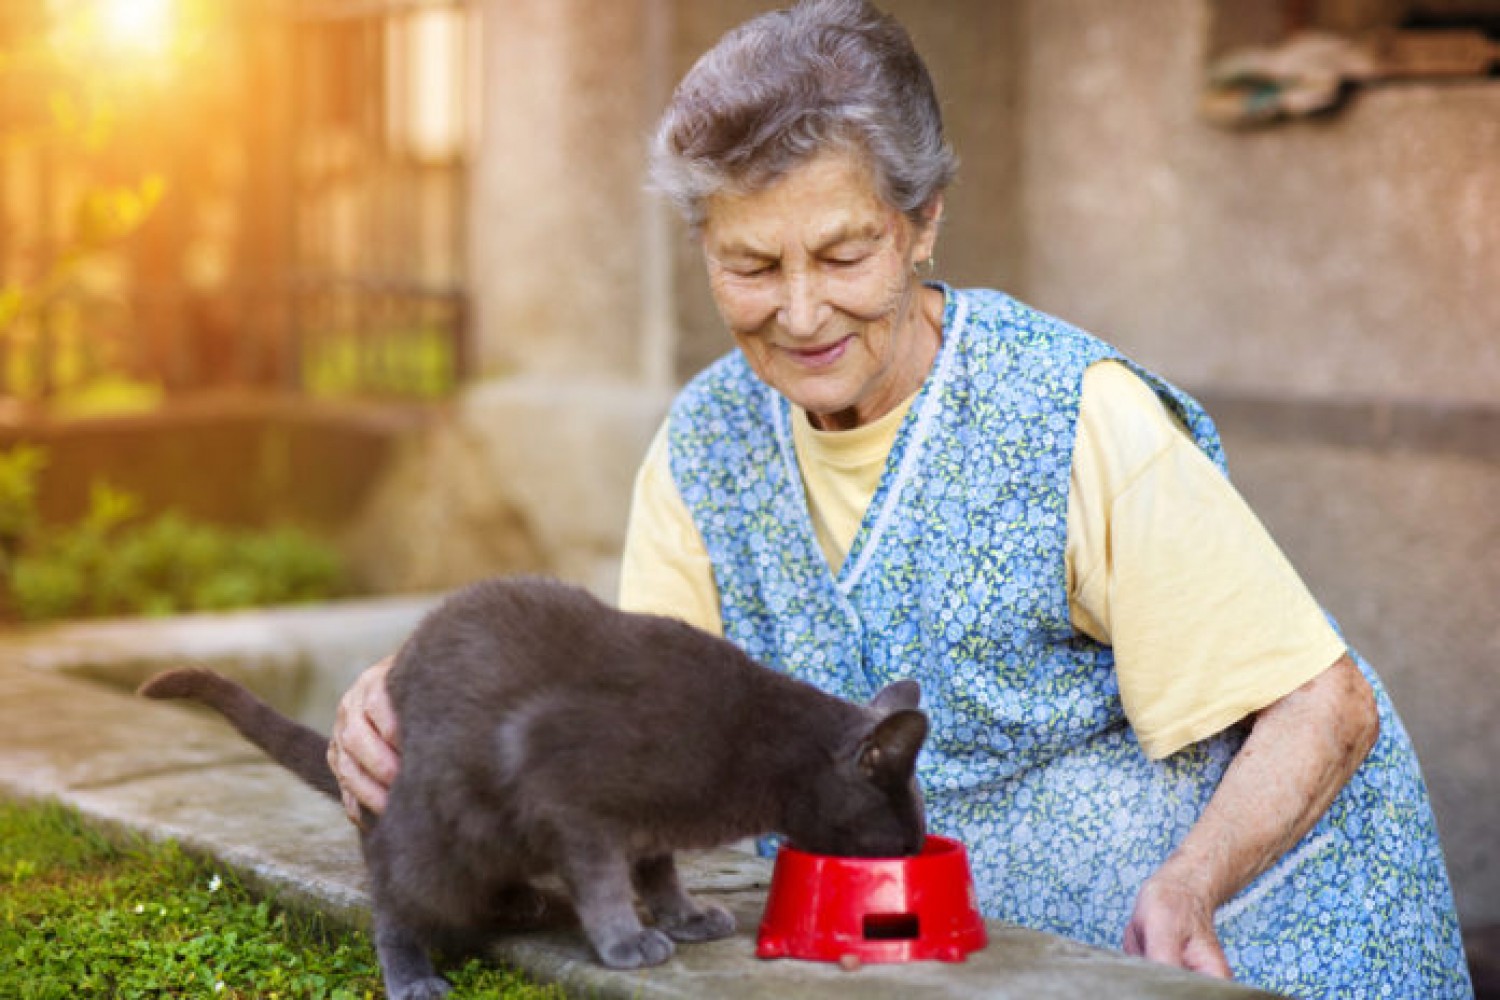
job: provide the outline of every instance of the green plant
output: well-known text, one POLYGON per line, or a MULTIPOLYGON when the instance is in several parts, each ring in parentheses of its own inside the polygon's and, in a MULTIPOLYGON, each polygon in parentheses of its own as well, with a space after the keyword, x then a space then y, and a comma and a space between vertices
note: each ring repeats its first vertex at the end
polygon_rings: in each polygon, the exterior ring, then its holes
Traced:
POLYGON ((302 374, 307 391, 313 396, 333 398, 364 393, 387 393, 412 399, 437 400, 451 395, 455 388, 455 364, 453 338, 438 327, 397 327, 373 334, 359 335, 326 330, 310 332, 303 349, 302 374))
MULTIPOLYGON (((269 1000, 361 1000, 382 995, 378 968, 366 935, 335 924, 321 916, 288 909, 254 895, 228 870, 186 854, 173 843, 155 844, 136 838, 106 836, 74 812, 55 805, 0 801, 0 996, 17 1000, 60 1000, 78 997, 123 998, 200 997, 269 1000)), ((555 1000, 565 995, 558 987, 531 985, 516 972, 473 961, 447 973, 455 984, 454 997, 496 1000, 555 1000)))
POLYGON ((76 524, 44 527, 36 514, 36 479, 45 461, 41 452, 25 448, 0 453, 0 530, 13 523, 13 541, 3 567, 7 595, 16 615, 34 621, 84 615, 157 614, 306 602, 327 598, 338 592, 343 573, 336 550, 305 532, 287 525, 263 529, 233 528, 203 523, 171 511, 143 519, 140 498, 101 482, 93 484, 88 510, 76 524))
POLYGON ((21 445, 0 453, 0 564, 7 567, 25 539, 35 531, 37 517, 37 484, 40 473, 45 464, 45 452, 39 448, 21 445))

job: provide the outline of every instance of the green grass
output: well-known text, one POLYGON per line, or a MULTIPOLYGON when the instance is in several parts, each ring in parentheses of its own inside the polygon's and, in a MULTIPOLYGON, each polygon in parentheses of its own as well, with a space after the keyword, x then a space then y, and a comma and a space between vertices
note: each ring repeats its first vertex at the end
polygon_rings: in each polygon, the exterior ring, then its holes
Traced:
MULTIPOLYGON (((0 996, 12 1000, 62 1000, 66 998, 231 998, 359 1000, 384 996, 374 954, 366 935, 310 914, 284 909, 251 893, 228 870, 185 854, 178 846, 104 835, 73 812, 54 805, 0 801, 0 996)), ((530 985, 515 972, 475 961, 445 972, 455 984, 454 997, 553 1000, 565 996, 558 987, 530 985)))

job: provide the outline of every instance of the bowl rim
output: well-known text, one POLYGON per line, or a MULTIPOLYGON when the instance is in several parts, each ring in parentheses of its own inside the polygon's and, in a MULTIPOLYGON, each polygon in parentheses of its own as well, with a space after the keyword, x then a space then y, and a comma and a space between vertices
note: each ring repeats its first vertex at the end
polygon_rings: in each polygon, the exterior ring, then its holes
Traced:
POLYGON ((918 854, 889 857, 829 855, 805 851, 789 841, 779 846, 778 855, 783 853, 798 859, 806 859, 824 864, 854 867, 867 867, 885 864, 906 865, 919 864, 932 859, 946 858, 954 855, 967 856, 963 843, 951 837, 930 833, 925 835, 922 848, 918 854))

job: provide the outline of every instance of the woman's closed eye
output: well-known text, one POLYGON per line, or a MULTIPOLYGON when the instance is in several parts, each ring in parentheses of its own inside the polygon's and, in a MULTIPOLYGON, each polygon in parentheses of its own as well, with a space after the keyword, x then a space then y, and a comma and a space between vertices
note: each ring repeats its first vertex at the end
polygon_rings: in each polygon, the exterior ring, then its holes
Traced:
POLYGON ((885 237, 884 233, 876 235, 862 236, 837 240, 826 245, 815 256, 824 265, 835 269, 856 267, 869 261, 880 251, 885 237))
POLYGON ((751 278, 767 276, 777 272, 780 266, 779 261, 771 258, 755 258, 741 258, 719 261, 719 267, 727 274, 736 278, 751 278))

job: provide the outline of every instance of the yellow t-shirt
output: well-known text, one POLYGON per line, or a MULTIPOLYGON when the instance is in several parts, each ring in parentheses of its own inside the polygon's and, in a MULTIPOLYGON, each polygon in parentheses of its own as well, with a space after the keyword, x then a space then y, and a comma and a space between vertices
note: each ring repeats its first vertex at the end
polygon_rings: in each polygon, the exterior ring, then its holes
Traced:
MULTIPOLYGON (((1113 647, 1123 707, 1145 751, 1156 760, 1219 731, 1296 689, 1336 661, 1346 648, 1301 580, 1244 500, 1192 441, 1154 392, 1121 363, 1103 362, 1090 366, 1084 378, 1071 475, 1065 556, 1071 620, 1078 630, 1113 647)), ((619 602, 624 609, 672 615, 722 635, 718 594, 707 552, 670 475, 665 423, 653 441, 637 478, 622 563, 619 602)), ((851 431, 817 431, 802 412, 793 414, 793 440, 817 537, 831 568, 841 566, 876 489, 909 401, 888 415, 851 431)))

